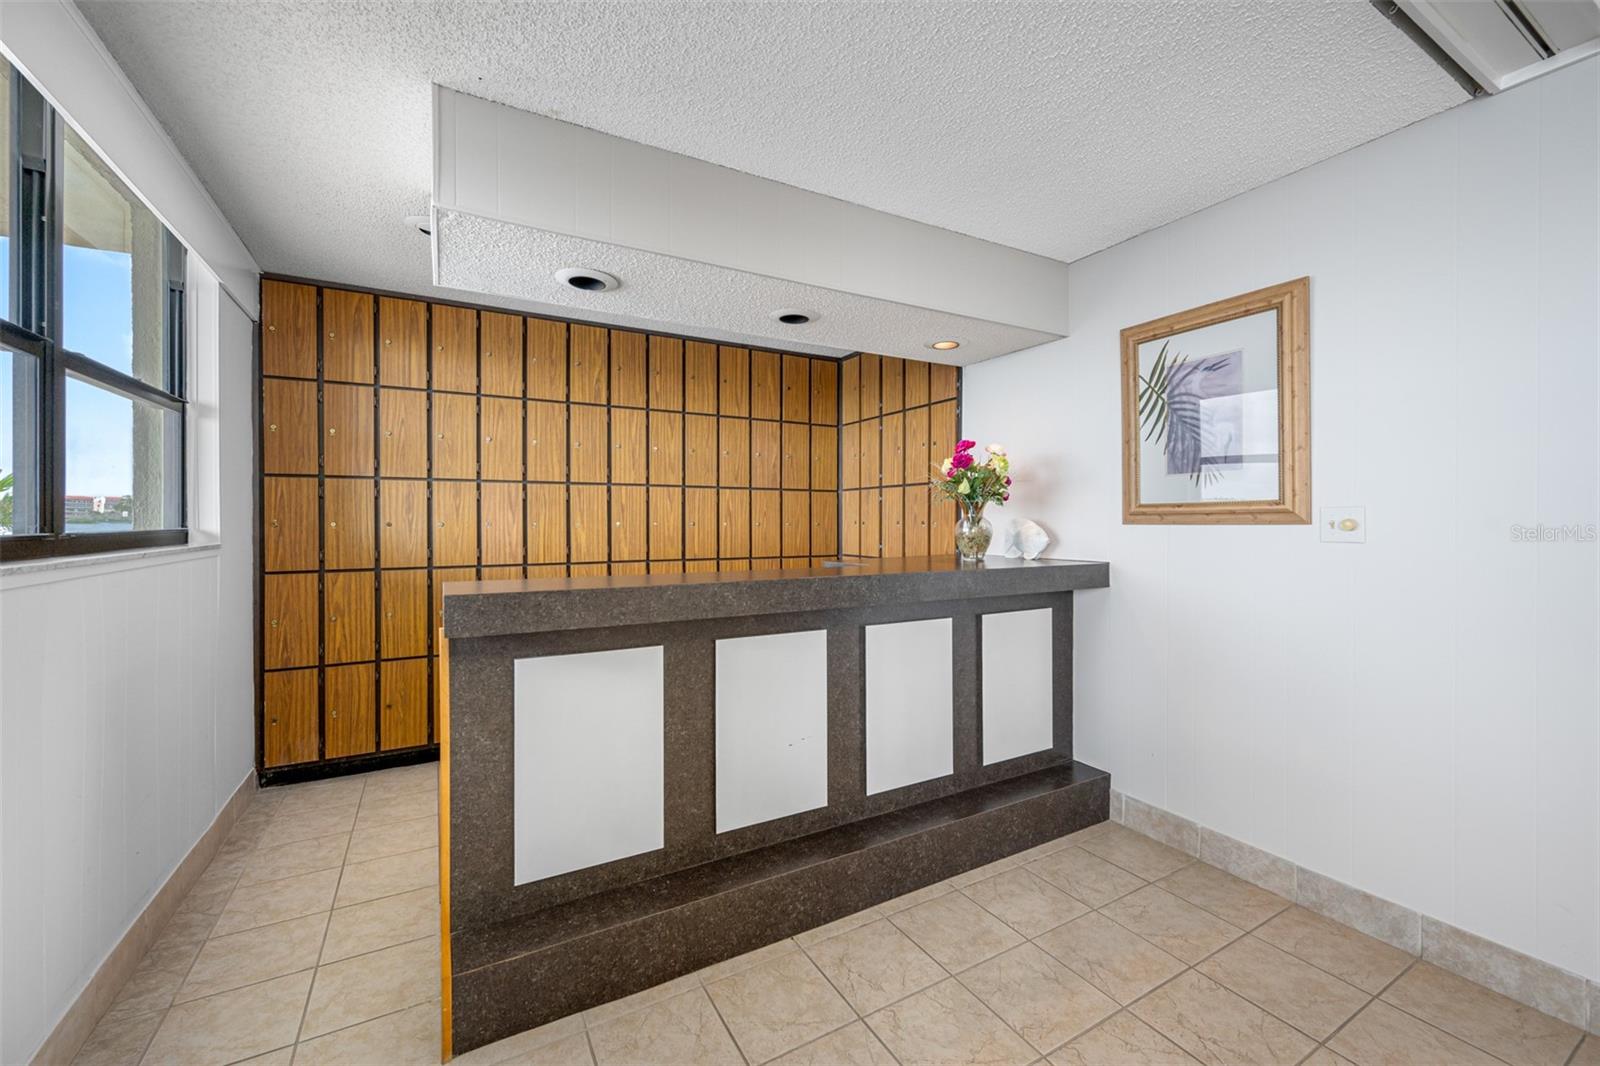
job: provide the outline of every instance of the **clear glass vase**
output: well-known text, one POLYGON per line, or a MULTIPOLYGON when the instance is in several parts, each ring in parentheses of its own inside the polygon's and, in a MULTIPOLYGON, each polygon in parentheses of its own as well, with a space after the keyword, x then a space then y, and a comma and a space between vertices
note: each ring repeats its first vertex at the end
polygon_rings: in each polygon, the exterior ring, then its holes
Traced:
POLYGON ((992 538, 992 526, 983 516, 983 504, 970 504, 962 502, 960 507, 955 536, 958 553, 962 562, 979 562, 984 558, 992 538))

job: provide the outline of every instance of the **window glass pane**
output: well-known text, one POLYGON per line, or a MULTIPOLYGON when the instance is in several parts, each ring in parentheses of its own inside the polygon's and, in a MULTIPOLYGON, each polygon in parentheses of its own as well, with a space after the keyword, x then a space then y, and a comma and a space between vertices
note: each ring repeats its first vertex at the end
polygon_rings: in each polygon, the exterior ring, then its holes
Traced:
POLYGON ((164 227, 70 126, 64 134, 63 344, 67 347, 157 387, 166 388, 162 336, 165 296, 163 261, 164 227))
POLYGON ((12 67, 0 56, 0 162, 4 169, 0 173, 0 318, 11 318, 11 295, 10 272, 11 247, 9 230, 11 215, 10 208, 11 178, 14 168, 14 141, 11 120, 11 91, 12 67))
POLYGON ((64 533, 87 533, 174 528, 181 526, 181 420, 179 414, 126 397, 85 381, 69 377, 66 389, 66 489, 64 533))
POLYGON ((38 473, 37 424, 39 375, 37 358, 0 347, 0 535, 38 532, 38 473))

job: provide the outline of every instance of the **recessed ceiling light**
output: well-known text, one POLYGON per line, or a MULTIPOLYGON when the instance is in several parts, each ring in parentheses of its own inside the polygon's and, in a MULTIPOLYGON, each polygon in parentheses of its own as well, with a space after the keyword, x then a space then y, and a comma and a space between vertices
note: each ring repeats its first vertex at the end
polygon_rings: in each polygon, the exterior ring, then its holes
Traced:
POLYGON ((431 217, 428 215, 413 215, 406 216, 404 220, 408 225, 412 226, 425 235, 431 235, 431 217))
POLYGON ((942 340, 928 344, 929 348, 942 351, 953 350, 959 348, 959 342, 952 340, 942 340))
POLYGON ((802 325, 807 324, 815 320, 817 316, 813 312, 792 308, 784 308, 773 312, 772 316, 776 321, 788 325, 802 325))
POLYGON ((620 281, 614 276, 602 271, 586 268, 565 268, 556 273, 557 280, 575 289, 587 292, 601 292, 615 290, 620 286, 620 281))

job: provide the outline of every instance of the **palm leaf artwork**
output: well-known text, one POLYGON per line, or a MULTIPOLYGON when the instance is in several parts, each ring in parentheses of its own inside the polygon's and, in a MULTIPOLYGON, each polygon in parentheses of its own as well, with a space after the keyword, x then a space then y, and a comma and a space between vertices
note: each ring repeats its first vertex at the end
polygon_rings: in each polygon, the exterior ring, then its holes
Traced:
POLYGON ((1180 354, 1169 359, 1170 339, 1164 342, 1148 372, 1139 376, 1138 412, 1144 441, 1159 443, 1171 466, 1187 472, 1195 484, 1213 484, 1222 479, 1222 471, 1203 461, 1203 421, 1201 413, 1201 391, 1191 386, 1195 380, 1220 368, 1221 360, 1207 360, 1197 365, 1189 363, 1189 356, 1180 354))

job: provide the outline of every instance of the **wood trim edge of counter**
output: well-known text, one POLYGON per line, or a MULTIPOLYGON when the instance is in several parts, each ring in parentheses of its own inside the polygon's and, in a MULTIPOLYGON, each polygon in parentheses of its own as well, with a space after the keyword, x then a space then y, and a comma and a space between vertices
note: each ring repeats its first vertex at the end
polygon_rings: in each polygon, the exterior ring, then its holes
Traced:
POLYGON ((439 860, 441 1000, 441 1064, 453 1059, 452 1014, 450 882, 450 828, 449 805, 450 801, 449 684, 449 643, 441 626, 438 631, 439 664, 436 674, 437 692, 439 760, 439 860))

